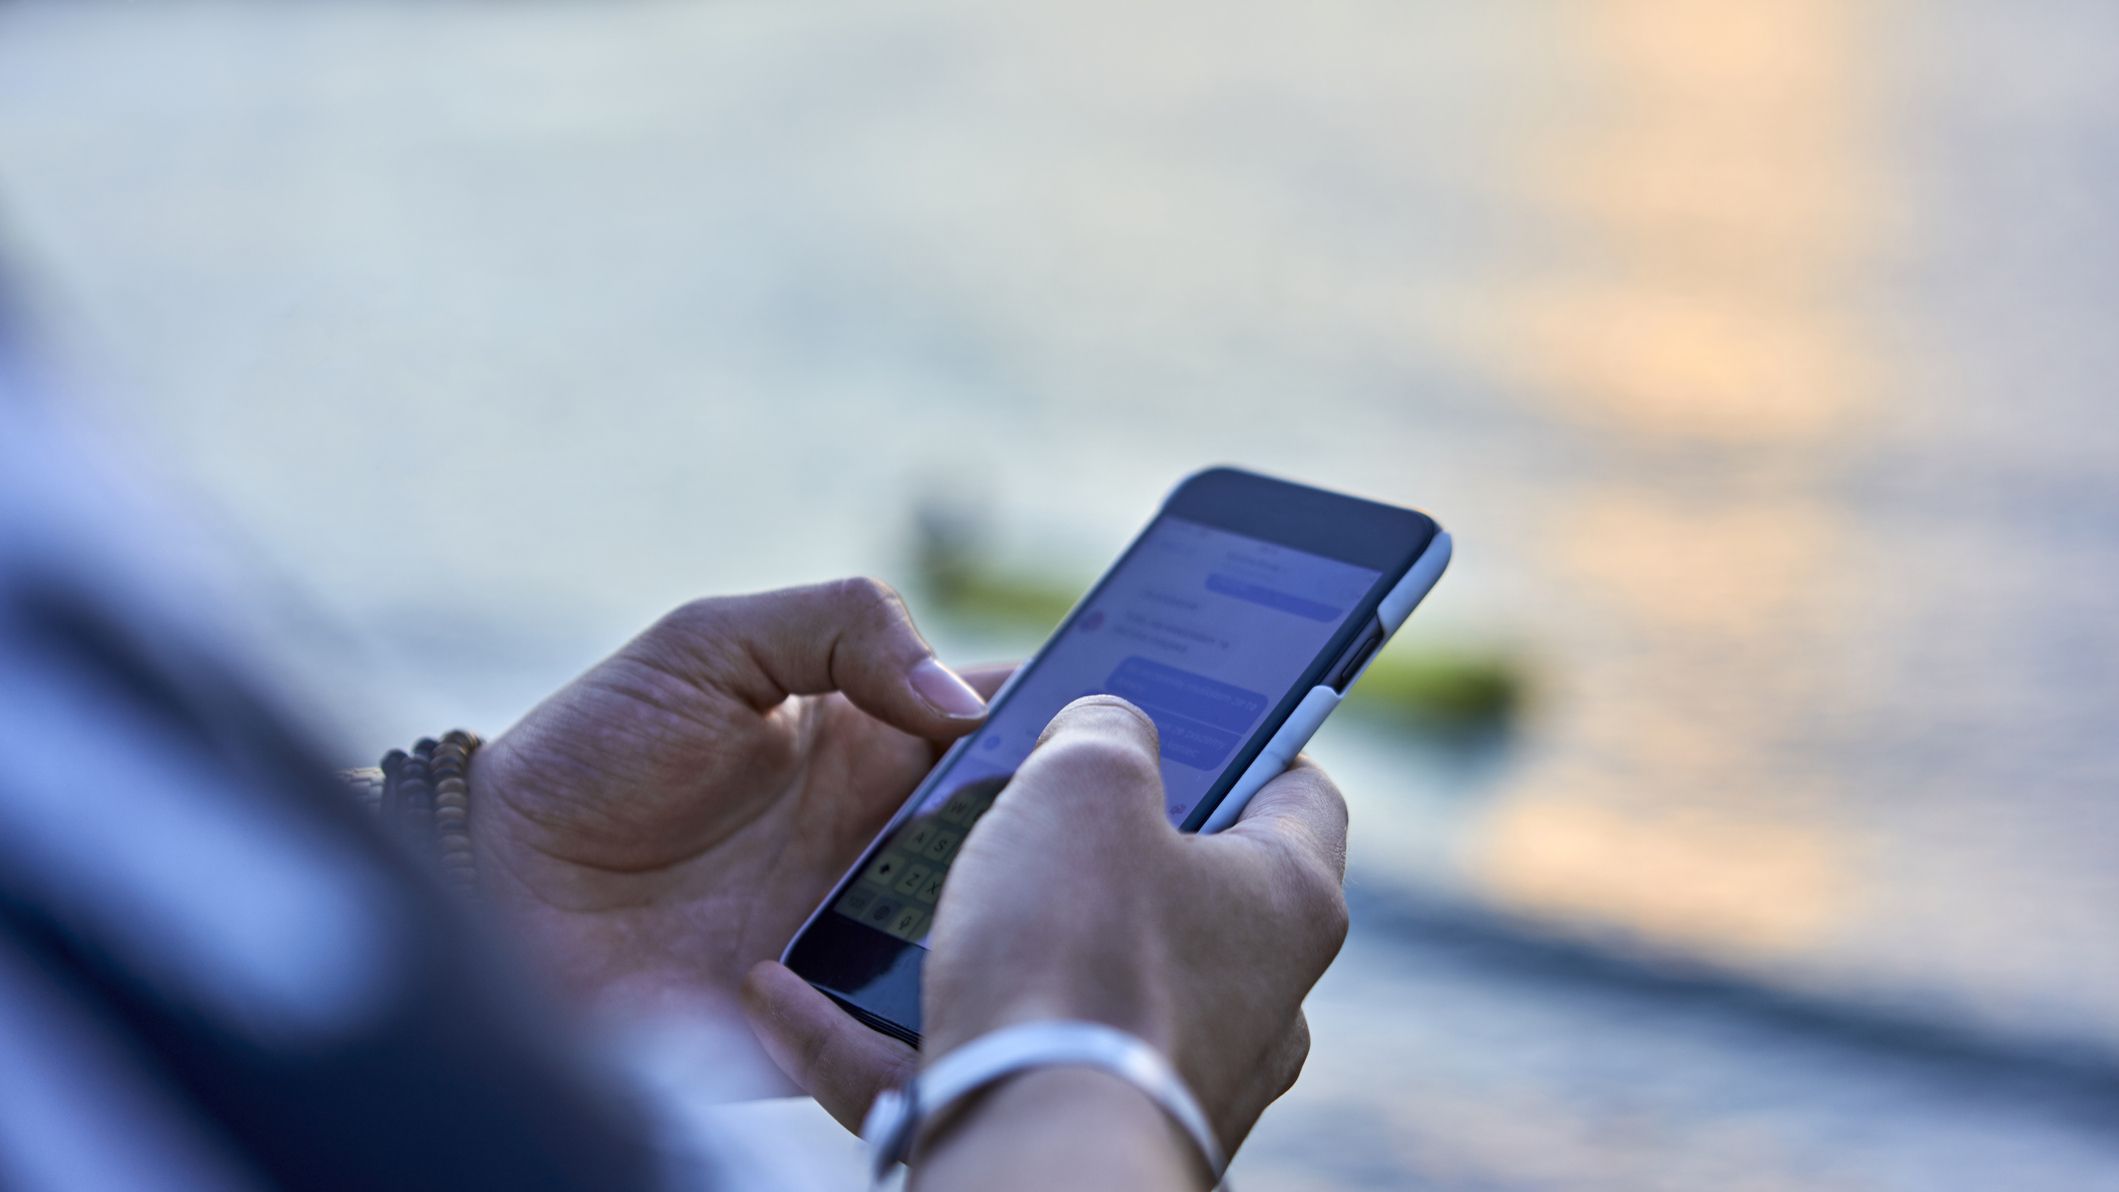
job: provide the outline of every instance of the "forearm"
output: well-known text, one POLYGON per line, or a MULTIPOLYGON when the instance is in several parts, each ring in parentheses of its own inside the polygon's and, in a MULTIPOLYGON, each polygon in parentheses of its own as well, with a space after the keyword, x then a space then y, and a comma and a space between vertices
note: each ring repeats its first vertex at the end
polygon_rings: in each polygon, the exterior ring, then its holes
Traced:
POLYGON ((1024 1073, 992 1089, 941 1126, 936 1135, 924 1143, 914 1163, 912 1185, 922 1192, 952 1192, 1002 1187, 1030 1192, 1048 1189, 1119 1188, 1190 1190, 1205 1186, 1206 1174, 1190 1141, 1149 1097, 1116 1077, 1085 1068, 1054 1068, 1024 1073))

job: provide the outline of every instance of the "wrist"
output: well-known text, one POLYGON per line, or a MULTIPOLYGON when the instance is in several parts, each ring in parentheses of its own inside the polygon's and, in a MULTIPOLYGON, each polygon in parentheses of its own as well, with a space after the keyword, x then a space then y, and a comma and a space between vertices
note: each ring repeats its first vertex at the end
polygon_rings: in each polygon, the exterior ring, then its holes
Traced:
POLYGON ((469 842, 476 865, 481 903, 492 922, 540 975, 570 1002, 590 1007, 623 976, 601 937, 583 913, 591 904, 574 896, 571 868, 540 846, 537 824, 518 810, 516 801, 534 777, 523 772, 525 764, 503 737, 475 753, 467 776, 470 788, 469 842))
POLYGON ((1049 1067, 1019 1072, 979 1091, 924 1127, 914 1148, 912 1185, 924 1189, 1003 1186, 1020 1189, 1102 1187, 1210 1187, 1214 1181, 1195 1145, 1160 1106, 1136 1086, 1108 1072, 1082 1067, 1049 1067))
POLYGON ((1142 1180, 1098 1177, 1159 1172, 1152 1182, 1165 1187, 1190 1181, 1172 1179, 1168 1141, 1173 1127, 1209 1183, 1225 1165, 1225 1152, 1197 1099, 1165 1057, 1139 1038, 1100 1023, 1048 1019, 998 1030, 935 1058, 905 1087, 881 1093, 870 1107, 860 1131, 869 1148, 874 1178, 881 1181, 892 1164, 917 1155, 924 1146, 932 1156, 949 1156, 968 1148, 980 1157, 970 1167, 1020 1169, 1015 1184, 1065 1171, 1063 1186, 1132 1185, 1142 1180), (1011 1087, 1024 1075, 1072 1070, 1101 1073, 1132 1091, 1122 1098, 1094 1083, 1031 1081, 1028 1095, 1011 1087), (1078 1153, 1083 1138, 1093 1138, 1110 1150, 1090 1157, 1078 1153), (1136 1114, 1142 1103, 1154 1109, 1155 1119, 1140 1119, 1136 1114), (947 1140, 960 1135, 969 1140, 953 1148, 947 1140), (1031 1153, 1055 1152, 1024 1165, 1031 1153), (1123 1123, 1124 1147, 1114 1145, 1123 1123))
POLYGON ((942 974, 927 996, 922 1052, 929 1063, 978 1038, 1025 1022, 1068 1021, 1100 1023, 1131 1034, 1173 1061, 1178 1056, 1180 1041, 1167 953, 1144 934, 1105 923, 1092 928, 1087 945, 1065 937, 1045 940, 1036 956, 1019 956, 981 965, 974 982, 959 967, 942 974))
POLYGON ((1044 990, 1015 997, 977 1012, 958 1011, 933 1017, 926 1022, 921 1051, 925 1067, 967 1043, 1001 1030, 1026 1023, 1068 1021, 1102 1024, 1133 1035, 1167 1058, 1176 1056, 1177 1034, 1160 996, 1120 993, 1109 988, 1077 991, 1044 990))
POLYGON ((468 817, 468 833, 481 875, 492 886, 491 878, 510 873, 508 828, 507 791, 511 784, 508 761, 501 741, 496 741, 479 750, 471 759, 466 778, 473 796, 468 817))

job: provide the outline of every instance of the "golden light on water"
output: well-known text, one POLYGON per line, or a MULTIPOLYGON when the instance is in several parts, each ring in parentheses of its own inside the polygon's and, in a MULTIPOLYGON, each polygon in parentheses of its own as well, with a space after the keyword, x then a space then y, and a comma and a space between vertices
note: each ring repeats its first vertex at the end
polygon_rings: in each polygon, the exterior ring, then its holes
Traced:
POLYGON ((1830 430, 1873 387, 1856 329, 1835 306, 1834 293, 1866 260, 1877 230, 1863 119, 1868 75, 1858 57, 1860 6, 1813 1, 1757 6, 1688 5, 1609 0, 1565 9, 1573 60, 1583 71, 1583 100, 1523 167, 1533 202, 1575 249, 1572 266, 1511 282, 1469 337, 1505 374, 1574 416, 1645 435, 1734 440, 1808 438, 1830 430))
POLYGON ((1634 430, 1710 438, 1809 437, 1826 431, 1854 398, 1850 380, 1857 369, 1850 348, 1836 336, 1789 321, 1790 311, 1767 304, 1704 303, 1694 294, 1645 284, 1635 287, 1560 286, 1521 298, 1513 314, 1515 333, 1536 347, 1512 363, 1518 378, 1634 430))
POLYGON ((1871 402, 1879 382, 1846 293, 1874 262, 1878 186, 1865 153, 1869 76, 1860 58, 1862 7, 1816 0, 1753 7, 1609 1, 1565 10, 1580 103, 1534 144, 1521 183, 1561 250, 1533 275, 1506 280, 1471 337, 1485 366, 1564 417, 1600 427, 1620 454, 1707 442, 1767 466, 1759 493, 1683 503, 1652 479, 1588 485, 1548 515, 1548 564, 1571 617, 1590 618, 1638 644, 1554 682, 1547 732, 1615 763, 1605 776, 1533 762, 1472 833, 1463 858, 1483 894, 1518 913, 1623 931, 1671 951, 1757 960, 1815 949, 1850 915, 1859 864, 1833 813, 1839 792, 1824 777, 1772 788, 1771 707, 1829 701, 1830 667, 1786 656, 1784 637, 1832 637, 1844 536, 1830 505, 1807 490, 1819 471, 1810 453, 1871 402))
POLYGON ((1657 941, 1714 957, 1737 952, 1754 957, 1804 950, 1833 928, 1845 904, 1847 863, 1831 837, 1805 825, 1686 812, 1643 815, 1565 796, 1517 801, 1502 807, 1488 824, 1474 867, 1485 894, 1515 909, 1565 920, 1622 924, 1657 941))
POLYGON ((1600 612, 1640 624, 1733 644, 1746 642, 1792 615, 1806 615, 1828 600, 1837 533, 1828 512, 1814 503, 1780 500, 1707 507, 1681 505, 1643 491, 1612 488, 1596 493, 1589 502, 1564 514, 1554 538, 1554 556, 1581 597, 1600 612))

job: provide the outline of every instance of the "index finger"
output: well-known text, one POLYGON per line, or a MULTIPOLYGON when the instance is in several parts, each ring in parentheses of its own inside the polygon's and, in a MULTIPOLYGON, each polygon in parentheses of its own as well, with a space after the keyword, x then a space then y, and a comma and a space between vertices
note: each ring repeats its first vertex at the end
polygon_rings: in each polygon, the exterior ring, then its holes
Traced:
POLYGON ((1337 880, 1344 880, 1349 816, 1343 796, 1329 776, 1306 755, 1299 755, 1284 772, 1268 782, 1251 800, 1236 823, 1221 835, 1253 839, 1287 850, 1316 865, 1337 880))

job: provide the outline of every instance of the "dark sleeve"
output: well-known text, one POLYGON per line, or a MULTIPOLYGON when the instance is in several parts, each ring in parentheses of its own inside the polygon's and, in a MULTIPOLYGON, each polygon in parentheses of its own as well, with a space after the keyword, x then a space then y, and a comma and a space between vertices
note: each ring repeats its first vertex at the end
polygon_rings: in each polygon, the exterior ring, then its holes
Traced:
POLYGON ((557 1021, 532 1004, 426 873, 402 858, 328 777, 327 767, 286 720, 176 625, 60 577, 6 570, 0 550, 0 1001, 0 1183, 12 1186, 288 1186, 325 1189, 635 1189, 655 1183, 658 1163, 643 1113, 573 1053, 557 1021), (134 1184, 140 1167, 160 1176, 134 1184))

